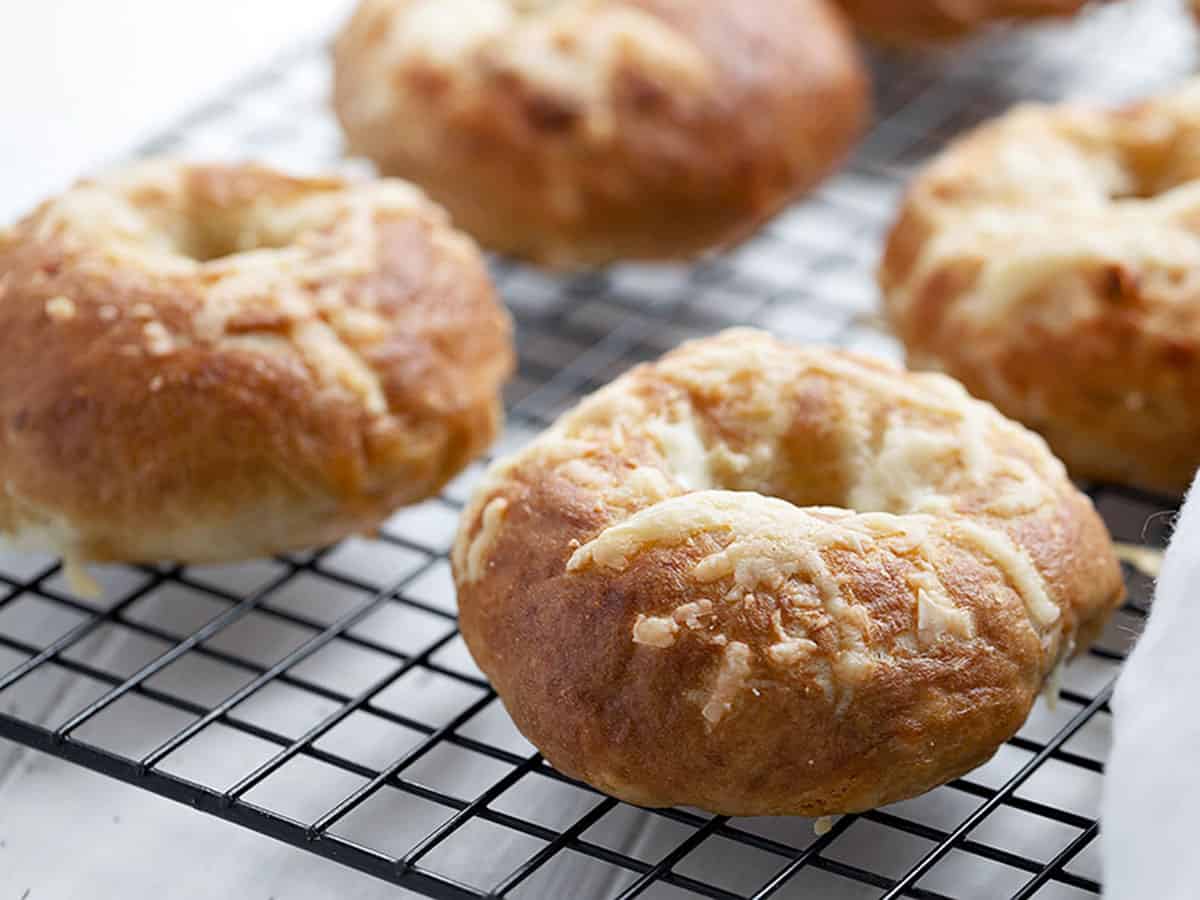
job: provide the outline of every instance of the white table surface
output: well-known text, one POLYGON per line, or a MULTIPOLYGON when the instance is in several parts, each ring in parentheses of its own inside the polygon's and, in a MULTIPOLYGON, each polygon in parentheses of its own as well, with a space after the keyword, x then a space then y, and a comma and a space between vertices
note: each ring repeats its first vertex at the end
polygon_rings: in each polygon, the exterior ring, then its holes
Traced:
POLYGON ((346 13, 350 0, 97 0, 5 0, 0 6, 0 211, 0 218, 11 219, 82 173, 115 158, 200 101, 215 95, 236 76, 299 40, 327 33, 346 13))

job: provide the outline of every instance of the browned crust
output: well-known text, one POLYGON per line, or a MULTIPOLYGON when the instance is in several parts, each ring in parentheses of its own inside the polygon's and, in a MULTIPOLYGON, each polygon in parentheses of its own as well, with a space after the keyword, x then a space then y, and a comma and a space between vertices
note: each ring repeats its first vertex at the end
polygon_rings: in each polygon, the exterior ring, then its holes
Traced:
MULTIPOLYGON (((983 509, 997 492, 990 483, 955 498, 958 513, 1003 530, 1032 560, 1062 616, 1060 631, 1038 638, 1014 585, 982 557, 953 539, 951 520, 934 527, 918 555, 937 561, 938 576, 956 605, 973 611, 976 636, 913 647, 914 597, 910 580, 919 557, 873 545, 860 552, 845 548, 821 550, 824 562, 869 623, 870 671, 845 705, 827 694, 809 668, 781 663, 768 652, 778 636, 772 616, 803 627, 823 654, 837 654, 837 630, 821 609, 783 601, 784 593, 762 588, 731 603, 724 582, 702 583, 693 573, 698 561, 730 543, 730 535, 699 531, 680 543, 664 540, 642 549, 619 571, 600 566, 570 569, 568 562, 577 549, 635 510, 613 506, 605 494, 583 486, 569 465, 572 458, 609 475, 614 486, 630 482, 636 467, 669 467, 643 435, 625 429, 622 452, 553 438, 492 473, 464 516, 454 562, 463 637, 520 729, 556 767, 629 802, 652 806, 691 805, 728 815, 825 814, 860 811, 916 795, 980 765, 1021 726, 1055 661, 1070 650, 1070 635, 1090 642, 1124 594, 1120 573, 1107 532, 1089 501, 1060 474, 1049 477, 1053 503, 1014 519, 998 521, 983 509), (714 728, 701 713, 701 707, 731 642, 745 643, 752 655, 743 689, 714 728), (631 641, 638 616, 668 616, 683 603, 713 602, 701 631, 685 631, 667 648, 631 641), (507 503, 502 526, 488 546, 482 575, 473 580, 467 552, 484 530, 485 509, 499 498, 507 503)), ((793 462, 778 460, 785 497, 801 504, 838 503, 845 488, 847 455, 820 476, 803 471, 808 448, 829 443, 846 420, 845 404, 857 402, 836 379, 812 376, 780 399, 792 418, 787 445, 799 454, 793 462)), ((739 424, 743 440, 754 427, 732 381, 714 393, 691 393, 687 401, 707 430, 739 424)), ((622 382, 621 393, 677 400, 677 386, 654 365, 639 368, 622 382)), ((1034 443, 998 438, 997 452, 1025 457, 1034 443)), ((700 345, 688 345, 670 356, 678 359, 700 345)))
MULTIPOLYGON (((946 372, 1014 418, 1039 431, 1077 477, 1123 483, 1177 495, 1188 487, 1200 462, 1200 420, 1195 401, 1200 389, 1200 296, 1195 283, 1196 259, 1165 261, 1135 252, 1098 253, 1025 293, 1000 327, 981 323, 967 311, 974 297, 986 296, 980 273, 1006 251, 1000 246, 983 246, 951 256, 920 272, 916 265, 933 240, 962 227, 953 211, 989 208, 991 194, 982 173, 999 171, 998 156, 1022 141, 1014 123, 1002 118, 960 140, 912 184, 888 239, 879 275, 891 324, 904 342, 912 365, 946 372)), ((1061 117, 1078 116, 1096 157, 1128 170, 1134 195, 1152 196, 1194 181, 1198 170, 1188 121, 1150 101, 1109 113, 1063 109, 1061 117)), ((1083 214, 1068 228, 1099 233, 1152 227, 1193 234, 1200 219, 1192 212, 1152 226, 1083 214)), ((1041 202, 1048 220, 1055 213, 1051 198, 1029 194, 1026 211, 1036 217, 1041 202)), ((1050 123, 1060 114, 1054 108, 1020 113, 1050 123)), ((1054 238, 1054 228, 1047 226, 1048 245, 1054 238)))
MULTIPOLYGON (((218 560, 249 557, 326 543, 374 528, 395 506, 431 495, 492 440, 500 422, 497 388, 512 366, 508 319, 497 303, 484 264, 469 242, 451 233, 434 207, 425 205, 406 215, 380 211, 371 233, 377 263, 371 271, 289 287, 308 298, 321 291, 320 309, 287 307, 275 296, 248 297, 214 335, 202 323, 220 282, 202 267, 189 274, 163 274, 111 259, 103 246, 83 245, 44 229, 45 207, 18 224, 0 249, 0 465, 8 489, 0 496, 0 529, 21 536, 43 537, 79 558, 101 560, 218 560), (328 383, 296 347, 293 335, 305 322, 360 306, 382 317, 383 331, 367 339, 340 332, 336 338, 363 360, 382 386, 388 409, 373 413, 354 392, 328 383), (173 342, 171 351, 159 355, 146 341, 146 322, 158 322, 173 342), (68 317, 50 315, 48 302, 68 297, 74 312, 68 317)), ((185 175, 197 216, 215 219, 251 197, 262 203, 341 184, 293 179, 255 167, 198 167, 185 175)))
POLYGON ((699 50, 712 72, 712 90, 700 96, 646 74, 635 58, 620 59, 614 71, 612 122, 600 135, 585 126, 588 110, 548 88, 502 71, 485 71, 464 87, 466 73, 439 69, 414 59, 401 65, 380 48, 385 11, 361 9, 336 44, 334 103, 352 151, 372 158, 383 171, 412 179, 448 208, 456 222, 490 247, 556 266, 589 266, 621 258, 661 259, 692 256, 709 248, 739 240, 830 171, 841 160, 864 125, 867 113, 867 79, 839 16, 821 0, 784 0, 780 2, 653 0, 594 5, 632 6, 658 17, 699 50), (369 84, 392 79, 392 107, 385 111, 364 112, 358 102, 369 84), (418 152, 396 137, 398 128, 420 128, 427 135, 418 152))
POLYGON ((893 0, 836 0, 856 27, 871 39, 890 45, 909 46, 957 40, 965 37, 992 23, 1009 20, 1031 20, 1072 16, 1087 4, 1088 0, 917 0, 913 2, 897 2, 893 0))
MULTIPOLYGON (((1200 426, 1193 402, 1200 389, 1200 342, 1188 335, 1200 334, 1200 307, 1183 317, 1177 334, 1157 334, 1145 331, 1138 313, 1098 317, 1080 324, 1070 335, 1048 331, 1037 321, 1011 323, 1021 339, 1008 343, 992 343, 969 356, 956 354, 953 349, 974 338, 964 328, 940 326, 933 332, 906 329, 912 364, 950 372, 977 396, 991 399, 1006 413, 1038 430, 1077 477, 1132 485, 1171 495, 1181 495, 1191 483, 1200 460, 1200 426), (993 390, 998 381, 1007 385, 1003 392, 993 390)), ((933 292, 921 301, 931 308, 954 301, 948 292, 939 296, 933 292)), ((1049 292, 1041 302, 1056 302, 1049 292)), ((923 317, 930 326, 934 315, 923 317)))

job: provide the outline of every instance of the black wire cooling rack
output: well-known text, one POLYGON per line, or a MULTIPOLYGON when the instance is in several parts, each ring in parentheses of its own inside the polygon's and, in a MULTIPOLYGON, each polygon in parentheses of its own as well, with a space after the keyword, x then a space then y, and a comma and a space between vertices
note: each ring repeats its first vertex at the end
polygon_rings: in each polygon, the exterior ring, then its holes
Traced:
MULTIPOLYGON (((683 809, 640 811, 557 774, 515 731, 458 637, 447 557, 457 515, 484 465, 481 460, 434 500, 396 513, 376 539, 356 539, 313 553, 226 567, 109 568, 102 603, 73 593, 56 560, 0 549, 0 737, 65 759, 433 897, 755 897, 853 898, 1084 897, 1099 894, 1096 805, 1108 738, 1110 685, 1144 614, 1151 582, 1143 567, 1125 566, 1131 598, 1098 644, 1068 669, 1056 704, 1040 704, 1027 724, 986 766, 923 797, 838 821, 820 837, 806 819, 729 819, 683 809)), ((871 270, 899 191, 915 167, 954 134, 1019 100, 1085 95, 1115 102, 1172 82, 1193 66, 1193 38, 1180 10, 1165 1, 1106 6, 1071 24, 998 35, 970 48, 914 58, 876 58, 877 123, 845 171, 738 250, 688 266, 626 266, 563 279, 500 260, 493 265, 497 281, 518 322, 519 372, 506 391, 510 426, 495 453, 515 449, 585 392, 687 338, 748 322, 789 337, 898 356, 899 348, 878 324, 871 270)), ((339 137, 325 106, 327 79, 324 47, 293 53, 188 117, 140 151, 209 158, 257 158, 296 169, 341 166, 339 137)), ((1163 545, 1170 500, 1111 486, 1088 487, 1118 540, 1151 547, 1163 545)))

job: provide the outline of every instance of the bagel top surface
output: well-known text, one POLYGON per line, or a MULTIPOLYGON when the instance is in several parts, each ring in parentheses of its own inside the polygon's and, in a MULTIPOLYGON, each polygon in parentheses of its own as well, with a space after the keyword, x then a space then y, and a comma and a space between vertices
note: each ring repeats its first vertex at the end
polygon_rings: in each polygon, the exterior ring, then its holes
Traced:
POLYGON ((1124 590, 1104 524, 1041 441, 943 376, 914 374, 837 349, 788 347, 757 331, 737 330, 692 343, 631 372, 587 399, 519 454, 494 465, 464 515, 453 559, 464 638, 520 728, 555 766, 626 800, 646 805, 693 805, 728 814, 824 814, 865 809, 917 794, 981 763, 1020 726, 1055 662, 1092 638, 1124 590))
POLYGON ((334 103, 352 151, 372 158, 384 172, 413 179, 449 209, 456 223, 491 247, 557 266, 586 266, 623 258, 685 257, 741 237, 839 162, 866 119, 866 76, 840 15, 822 0, 566 0, 551 3, 508 0, 364 0, 336 43, 334 103))
POLYGON ((943 368, 1007 413, 1040 430, 1076 473, 1171 491, 1184 490, 1200 461, 1200 419, 1193 400, 1200 388, 1200 84, 1199 80, 1163 97, 1115 110, 1069 106, 1020 106, 955 143, 914 180, 891 234, 879 274, 890 317, 915 363, 943 368))
POLYGON ((78 559, 201 561, 240 558, 319 544, 376 526, 396 505, 429 495, 489 442, 497 428, 499 385, 511 367, 510 322, 496 301, 480 254, 417 190, 397 181, 351 183, 335 178, 295 178, 253 165, 211 166, 153 161, 77 185, 0 234, 0 466, 6 485, 0 500, 0 530, 46 543, 78 559))
POLYGON ((869 37, 882 43, 900 46, 919 45, 961 39, 992 23, 1069 16, 1079 12, 1089 0, 909 0, 903 3, 892 0, 836 0, 855 26, 869 37))

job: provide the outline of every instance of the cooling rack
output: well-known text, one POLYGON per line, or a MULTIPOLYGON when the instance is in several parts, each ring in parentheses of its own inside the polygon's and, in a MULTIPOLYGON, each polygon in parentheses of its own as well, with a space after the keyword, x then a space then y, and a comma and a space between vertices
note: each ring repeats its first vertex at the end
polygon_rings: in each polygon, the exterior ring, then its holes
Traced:
MULTIPOLYGON (((0 738, 63 758, 434 898, 519 897, 1076 898, 1099 894, 1097 801, 1108 741, 1111 682, 1143 618, 1151 584, 1147 566, 1125 565, 1130 598, 1098 644, 1068 669, 1055 703, 1039 703, 1025 728, 982 768, 920 798, 837 821, 819 837, 808 819, 730 819, 687 809, 641 810, 605 797, 555 772, 516 732, 458 638, 447 555, 459 511, 487 461, 479 461, 432 501, 399 511, 378 534, 311 553, 224 567, 112 567, 102 572, 103 602, 76 595, 56 560, 0 548, 0 738)), ((516 449, 584 393, 684 340, 736 324, 755 324, 783 336, 899 357, 899 348, 878 323, 871 269, 899 192, 914 169, 952 135, 1020 100, 1083 96, 1116 102, 1170 84, 1194 65, 1194 39, 1181 10, 1166 0, 1099 7, 1074 23, 996 35, 969 48, 912 58, 875 57, 877 123, 844 171, 742 248, 689 266, 622 266, 582 276, 554 277, 501 259, 493 262, 497 282, 516 319, 521 364, 506 393, 510 424, 494 453, 516 449)), ((305 47, 289 54, 185 119, 138 151, 214 159, 257 158, 298 170, 343 167, 337 130, 326 108, 327 70, 324 47, 305 47)), ((1113 486, 1085 485, 1119 541, 1161 548, 1174 501, 1113 486)))

